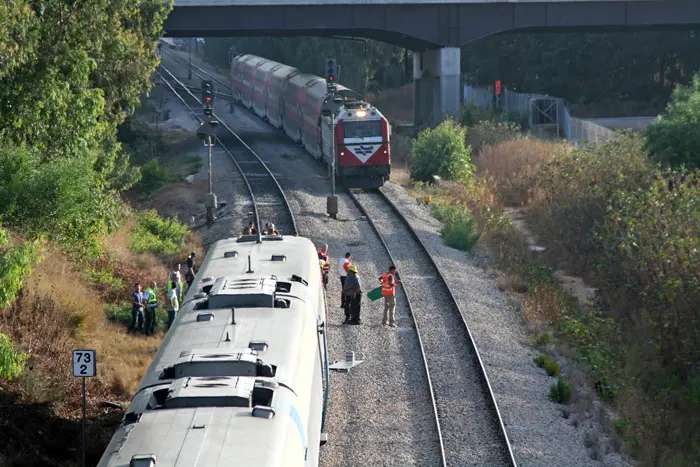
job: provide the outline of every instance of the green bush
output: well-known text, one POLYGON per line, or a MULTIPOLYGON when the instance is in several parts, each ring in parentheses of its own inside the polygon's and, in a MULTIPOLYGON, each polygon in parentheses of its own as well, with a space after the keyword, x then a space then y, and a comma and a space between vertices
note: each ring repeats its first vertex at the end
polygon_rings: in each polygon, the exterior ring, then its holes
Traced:
POLYGON ((467 142, 473 149, 473 151, 478 152, 485 146, 492 146, 500 143, 518 138, 522 136, 521 128, 518 124, 507 122, 500 122, 489 120, 479 122, 472 126, 468 127, 466 134, 467 142))
POLYGON ((539 368, 544 368, 549 376, 560 376, 561 367, 555 360, 548 356, 543 354, 541 354, 534 358, 533 357, 533 361, 539 368))
POLYGON ((431 206, 431 212, 434 217, 443 223, 443 227, 441 233, 445 243, 449 246, 464 251, 471 251, 476 244, 480 236, 477 231, 476 223, 468 208, 463 206, 440 203, 433 203, 431 206))
POLYGON ((112 199, 108 194, 103 193, 100 181, 89 159, 70 159, 41 162, 39 156, 32 151, 22 148, 0 148, 0 214, 5 225, 22 232, 29 236, 38 236, 44 234, 66 246, 95 243, 95 236, 107 232, 112 199))
POLYGON ((506 109, 502 108, 496 109, 492 107, 487 108, 471 103, 462 106, 460 117, 461 124, 468 127, 476 125, 483 122, 506 123, 513 124, 521 129, 526 130, 529 128, 529 112, 518 109, 506 109))
POLYGON ((2 333, 0 333, 0 380, 12 380, 22 373, 29 357, 26 353, 18 352, 13 346, 9 337, 2 333))
POLYGON ((132 232, 131 250, 138 253, 147 252, 163 255, 169 255, 178 253, 183 247, 189 230, 187 226, 182 224, 173 218, 166 220, 160 217, 155 210, 139 213, 138 223, 132 232))
POLYGON ((551 162, 542 166, 536 178, 536 188, 541 199, 534 204, 529 212, 529 222, 542 242, 557 256, 565 259, 574 273, 583 274, 592 267, 591 261, 597 252, 597 246, 593 239, 595 225, 604 219, 609 201, 615 192, 647 187, 652 183, 654 170, 643 150, 643 137, 628 134, 624 134, 618 139, 586 148, 566 149, 555 155, 551 162))
POLYGON ((120 305, 114 304, 108 304, 105 309, 105 315, 108 320, 112 322, 128 326, 131 322, 132 318, 132 313, 131 315, 132 308, 130 304, 124 304, 120 305))
POLYGON ((32 266, 39 258, 37 251, 37 243, 23 243, 16 246, 8 246, 10 239, 9 234, 0 227, 0 312, 15 299, 21 288, 25 278, 31 271, 32 266))
POLYGON ((547 331, 548 332, 543 332, 539 333, 536 337, 532 339, 532 343, 536 345, 552 345, 554 342, 554 338, 552 333, 547 331))
POLYGON ((557 383, 551 385, 550 389, 549 398, 551 401, 561 404, 567 404, 571 399, 572 393, 572 389, 571 385, 567 383, 559 376, 557 383))
POLYGON ((662 177, 660 173, 650 187, 627 191, 619 190, 612 198, 604 221, 596 229, 595 239, 600 246, 595 268, 596 276, 611 297, 624 297, 624 303, 631 310, 643 311, 641 315, 651 333, 656 349, 661 353, 668 368, 676 367, 680 370, 687 368, 686 363, 700 360, 700 348, 697 344, 700 327, 697 316, 700 299, 700 198, 700 173, 679 172, 662 177))
POLYGON ((471 148, 465 146, 465 129, 451 119, 444 121, 434 129, 427 128, 421 131, 413 143, 410 154, 410 171, 412 179, 420 181, 429 181, 433 175, 437 175, 446 180, 455 180, 470 184, 473 180, 475 169, 471 161, 471 148))
POLYGON ((183 179, 180 176, 171 174, 160 166, 158 159, 154 158, 140 167, 141 178, 135 186, 137 190, 147 193, 151 193, 165 185, 183 179))
POLYGON ((675 89, 665 112, 651 125, 646 129, 647 143, 646 147, 656 160, 674 167, 685 166, 691 168, 700 168, 700 134, 698 130, 698 117, 700 113, 700 74, 696 74, 689 86, 678 85, 675 89))

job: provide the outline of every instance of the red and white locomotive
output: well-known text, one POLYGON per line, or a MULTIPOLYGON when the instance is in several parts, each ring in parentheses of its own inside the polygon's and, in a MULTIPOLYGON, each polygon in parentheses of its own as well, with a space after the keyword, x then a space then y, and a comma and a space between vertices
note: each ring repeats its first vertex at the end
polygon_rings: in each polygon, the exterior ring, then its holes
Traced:
MULTIPOLYGON (((233 59, 231 73, 234 98, 279 129, 283 130, 292 140, 302 145, 313 157, 331 166, 333 143, 331 139, 331 117, 321 117, 322 106, 330 99, 324 79, 285 65, 253 55, 239 55, 233 59)), ((336 84, 337 90, 332 104, 335 133, 335 149, 337 181, 348 188, 380 188, 390 176, 390 127, 385 117, 372 105, 361 100, 356 92, 336 84)))

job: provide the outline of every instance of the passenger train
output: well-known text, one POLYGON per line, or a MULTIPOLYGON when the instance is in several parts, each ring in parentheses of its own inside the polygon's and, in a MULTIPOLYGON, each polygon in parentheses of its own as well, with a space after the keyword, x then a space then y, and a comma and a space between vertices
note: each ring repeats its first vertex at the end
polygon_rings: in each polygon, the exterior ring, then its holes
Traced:
POLYGON ((327 403, 328 365, 325 327, 326 308, 317 253, 311 241, 301 237, 269 236, 243 236, 218 241, 212 245, 173 324, 142 381, 117 431, 100 460, 98 467, 176 466, 181 467, 228 467, 233 465, 263 467, 318 466, 320 446, 325 442, 324 425, 327 403))
POLYGON ((338 84, 333 100, 328 93, 326 79, 302 72, 295 68, 256 56, 247 54, 235 57, 231 63, 232 91, 235 99, 277 128, 284 131, 289 138, 300 144, 316 159, 330 167, 334 146, 335 150, 337 181, 348 188, 380 188, 390 176, 390 127, 386 118, 372 105, 362 100, 356 92, 338 84), (320 116, 324 102, 332 109, 332 118, 320 116), (335 122, 335 135, 332 129, 335 122))

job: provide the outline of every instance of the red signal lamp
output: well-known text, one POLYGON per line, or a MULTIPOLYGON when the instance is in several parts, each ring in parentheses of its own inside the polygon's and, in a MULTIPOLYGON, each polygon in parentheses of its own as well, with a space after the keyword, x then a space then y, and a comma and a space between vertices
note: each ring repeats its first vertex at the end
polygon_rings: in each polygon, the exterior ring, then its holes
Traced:
POLYGON ((334 79, 335 78, 331 75, 328 77, 329 81, 333 81, 334 79))
POLYGON ((205 99, 205 103, 211 103, 212 101, 213 100, 209 97, 206 97, 205 99))

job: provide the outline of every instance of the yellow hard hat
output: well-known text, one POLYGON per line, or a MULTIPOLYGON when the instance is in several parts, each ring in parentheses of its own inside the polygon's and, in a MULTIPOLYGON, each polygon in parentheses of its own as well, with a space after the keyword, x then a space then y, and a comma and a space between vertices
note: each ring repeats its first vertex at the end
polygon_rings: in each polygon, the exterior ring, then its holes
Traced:
POLYGON ((355 265, 351 265, 348 269, 348 270, 356 273, 357 271, 357 267, 355 265))

